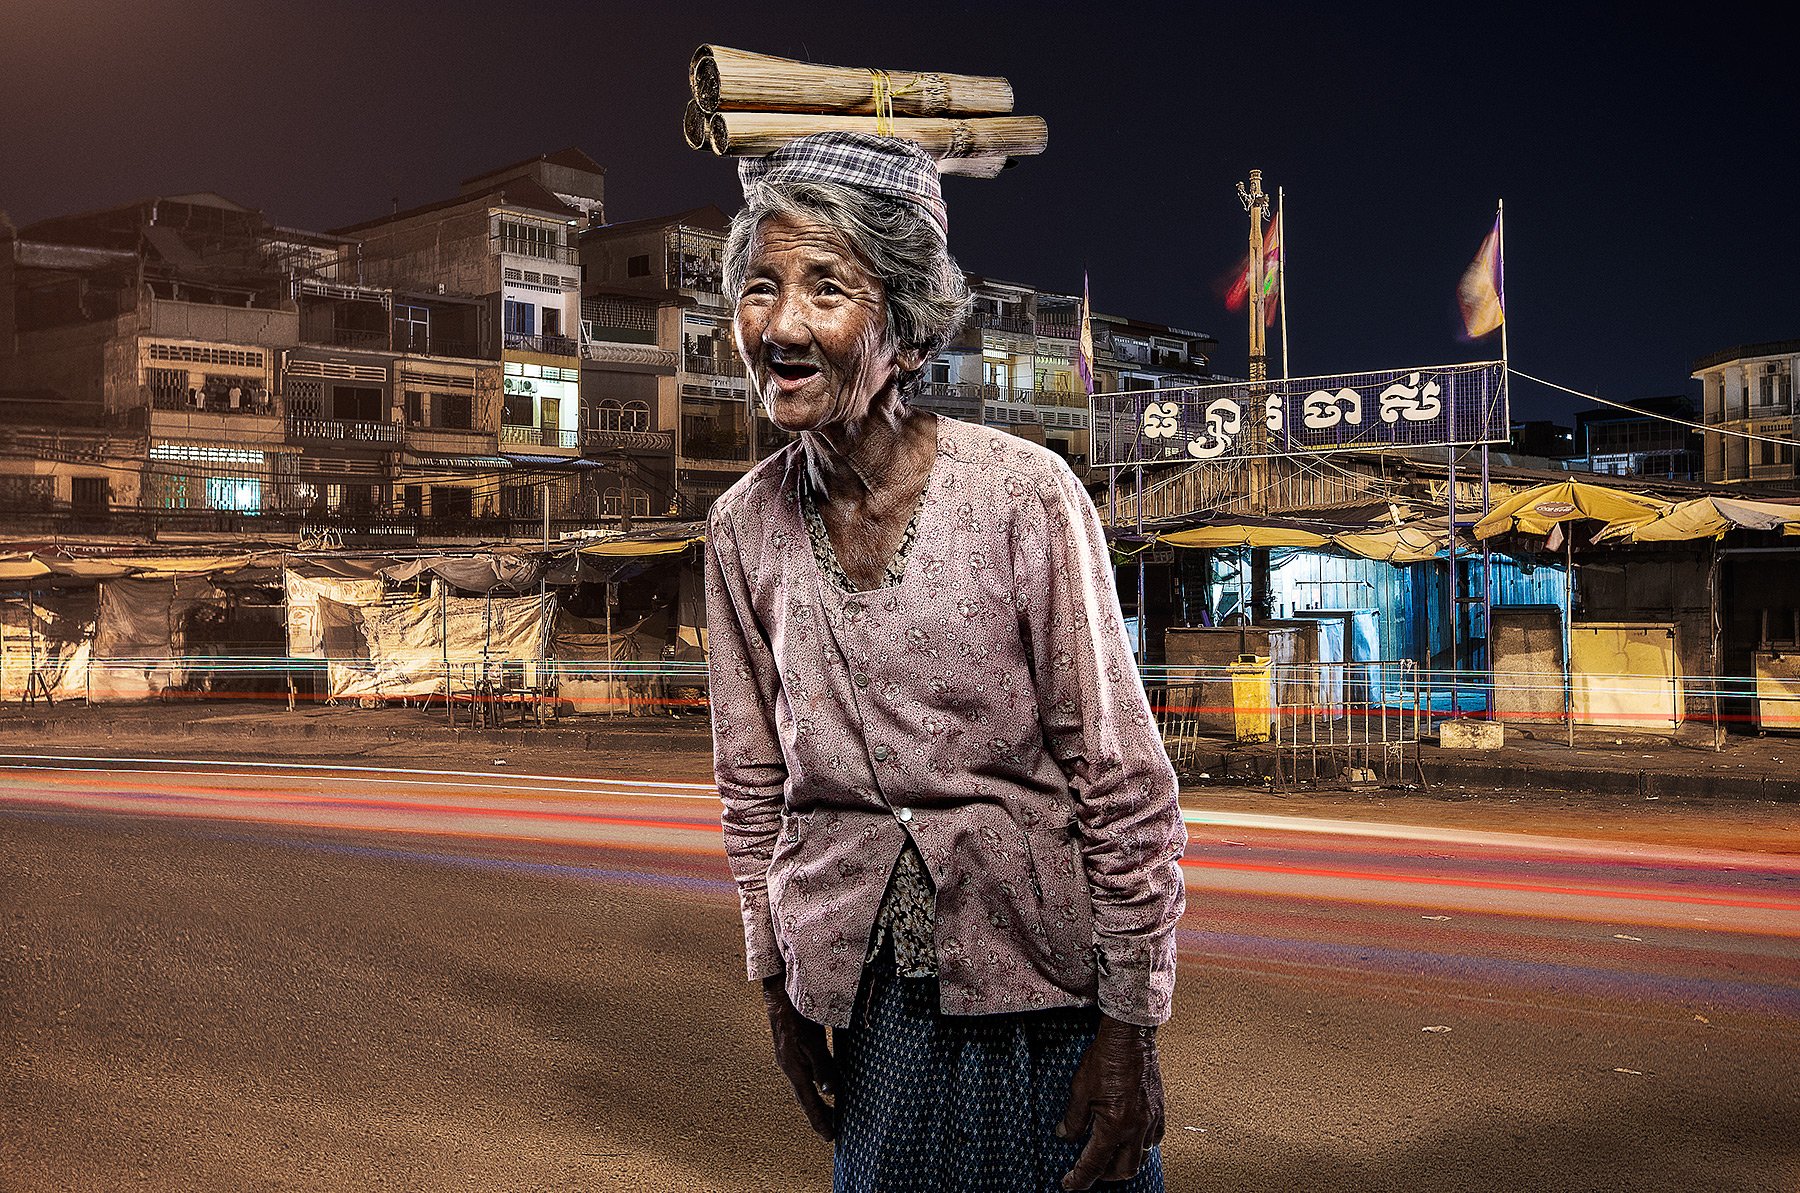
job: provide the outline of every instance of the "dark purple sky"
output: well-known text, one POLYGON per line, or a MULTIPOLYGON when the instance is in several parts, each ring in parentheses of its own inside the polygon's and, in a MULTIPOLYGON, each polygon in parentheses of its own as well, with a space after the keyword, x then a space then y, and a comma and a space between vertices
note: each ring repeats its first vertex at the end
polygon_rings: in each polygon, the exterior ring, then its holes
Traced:
MULTIPOLYGON (((1214 282, 1241 255, 1246 224, 1232 187, 1254 166, 1289 192, 1291 355, 1296 375, 1433 363, 1498 354, 1456 339, 1455 282, 1506 199, 1512 359, 1519 368, 1616 399, 1687 390, 1692 358, 1735 343, 1800 336, 1800 238, 1794 213, 1796 101, 1786 46, 1721 17, 1652 18, 1661 6, 1590 8, 1568 3, 1528 17, 1515 6, 1438 5, 1380 11, 1371 6, 1012 4, 529 3, 159 0, 0 0, 0 206, 18 223, 158 193, 214 189, 291 224, 323 229, 450 194, 462 176, 572 143, 608 166, 609 216, 620 221, 736 197, 730 164, 686 149, 678 133, 689 53, 705 40, 835 64, 1002 74, 1013 81, 1020 111, 1049 119, 1050 150, 994 181, 950 180, 953 248, 969 270, 1071 291, 1089 270, 1096 307, 1206 331, 1221 339, 1220 368, 1241 370, 1247 333, 1216 297, 1214 282)), ((1570 402, 1521 383, 1515 415, 1564 411, 1570 402)))

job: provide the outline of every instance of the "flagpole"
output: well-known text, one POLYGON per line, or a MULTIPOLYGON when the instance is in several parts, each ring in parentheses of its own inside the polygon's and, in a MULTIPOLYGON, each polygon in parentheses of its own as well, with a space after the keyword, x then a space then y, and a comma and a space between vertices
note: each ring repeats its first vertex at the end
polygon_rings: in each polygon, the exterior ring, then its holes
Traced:
POLYGON ((1285 264, 1288 254, 1289 235, 1285 223, 1284 188, 1278 186, 1276 219, 1280 232, 1279 254, 1277 260, 1277 298, 1281 329, 1282 353, 1282 378, 1286 381, 1291 375, 1289 370, 1288 335, 1285 277, 1285 264))
MULTIPOLYGON (((1490 539, 1482 539, 1482 595, 1484 651, 1488 683, 1487 719, 1493 719, 1497 680, 1491 619, 1493 606, 1491 552, 1490 539)), ((1504 295, 1504 199, 1497 199, 1497 251, 1501 313, 1502 387, 1507 396, 1510 410, 1510 385, 1507 331, 1508 317, 1504 295)), ((1490 446, 1485 441, 1481 447, 1482 509, 1484 519, 1491 511, 1491 491, 1489 465, 1490 446)), ((1486 420, 1489 425, 1484 428, 1484 440, 1491 440, 1493 433, 1491 412, 1486 420)))

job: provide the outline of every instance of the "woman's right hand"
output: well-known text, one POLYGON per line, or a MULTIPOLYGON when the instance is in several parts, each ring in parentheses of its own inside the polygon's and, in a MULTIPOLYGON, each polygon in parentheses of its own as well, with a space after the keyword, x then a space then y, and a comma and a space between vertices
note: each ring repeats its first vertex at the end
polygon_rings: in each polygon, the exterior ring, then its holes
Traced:
POLYGON ((792 1084, 796 1098, 815 1131, 826 1141, 836 1138, 836 1109, 824 1097, 837 1097, 838 1075, 829 1047, 825 1028, 801 1015, 793 1005, 786 992, 784 974, 764 979, 763 992, 769 1018, 776 1064, 792 1084))

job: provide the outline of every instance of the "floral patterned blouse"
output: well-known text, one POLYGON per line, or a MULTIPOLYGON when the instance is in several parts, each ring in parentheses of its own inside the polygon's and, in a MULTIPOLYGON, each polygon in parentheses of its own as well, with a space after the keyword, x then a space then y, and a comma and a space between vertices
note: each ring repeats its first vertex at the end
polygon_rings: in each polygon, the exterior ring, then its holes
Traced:
MULTIPOLYGON (((933 937, 934 890, 916 846, 909 839, 901 850, 878 912, 866 960, 873 960, 889 940, 892 944, 897 972, 904 977, 925 978, 937 976, 933 937)), ((805 481, 796 486, 801 513, 821 572, 846 594, 860 591, 837 560, 811 484, 805 481)), ((922 493, 878 588, 887 588, 901 583, 925 500, 922 493)))
POLYGON ((1094 506, 1065 462, 1041 446, 995 430, 939 416, 937 452, 910 539, 880 588, 856 593, 833 577, 799 491, 807 469, 798 444, 767 458, 715 502, 708 519, 706 593, 714 753, 726 854, 739 889, 749 979, 782 974, 796 1009, 819 1024, 847 1026, 872 945, 920 929, 915 962, 934 961, 941 1013, 973 1016, 1086 1004, 1129 1023, 1154 1024, 1168 1017, 1175 971, 1175 929, 1185 902, 1180 860, 1185 843, 1174 778, 1123 630, 1110 557, 1094 506))

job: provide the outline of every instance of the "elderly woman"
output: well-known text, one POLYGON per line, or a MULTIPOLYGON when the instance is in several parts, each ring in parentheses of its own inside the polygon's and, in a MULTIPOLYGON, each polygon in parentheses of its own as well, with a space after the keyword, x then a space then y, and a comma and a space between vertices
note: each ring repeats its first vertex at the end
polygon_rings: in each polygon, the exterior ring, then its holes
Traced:
POLYGON ((910 405, 926 365, 955 332, 971 303, 947 244, 947 220, 933 161, 907 142, 827 132, 741 165, 747 204, 731 225, 725 270, 740 351, 771 421, 798 436, 717 501, 708 520, 707 595, 716 766, 726 847, 740 891, 750 980, 762 982, 778 1062, 817 1133, 835 1142, 836 1190, 1034 1193, 1058 1188, 1160 1190, 1163 1106, 1155 1027, 1169 1015, 1183 886, 1177 864, 1185 844, 1175 785, 1125 638, 1107 548, 1092 503, 1063 460, 1040 446, 910 405))

